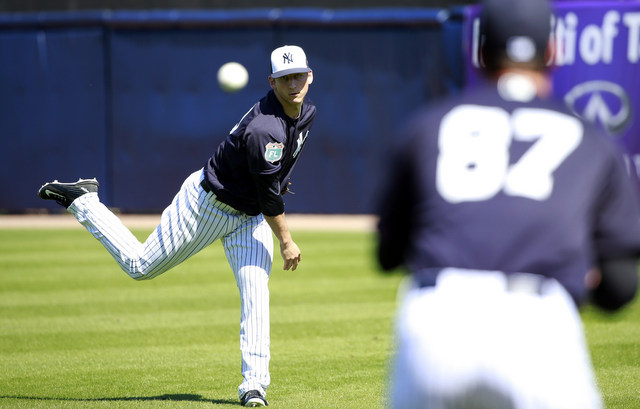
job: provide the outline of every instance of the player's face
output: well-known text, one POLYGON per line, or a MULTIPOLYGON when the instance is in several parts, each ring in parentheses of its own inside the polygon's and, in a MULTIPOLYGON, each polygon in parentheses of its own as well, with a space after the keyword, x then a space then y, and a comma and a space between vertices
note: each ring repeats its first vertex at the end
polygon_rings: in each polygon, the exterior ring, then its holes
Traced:
POLYGON ((283 106, 286 114, 290 115, 290 111, 294 110, 297 114, 301 106, 308 91, 309 86, 313 81, 313 75, 311 71, 307 73, 296 73, 277 78, 268 77, 271 87, 274 91, 277 98, 283 106))

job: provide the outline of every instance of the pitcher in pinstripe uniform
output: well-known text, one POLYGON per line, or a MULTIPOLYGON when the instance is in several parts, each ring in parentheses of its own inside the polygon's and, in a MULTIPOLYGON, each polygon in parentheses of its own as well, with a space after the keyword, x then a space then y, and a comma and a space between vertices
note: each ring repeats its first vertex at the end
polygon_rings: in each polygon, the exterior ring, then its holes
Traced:
POLYGON ((301 253, 287 227, 282 196, 287 192, 288 180, 305 144, 316 113, 315 105, 304 99, 314 78, 304 51, 298 46, 283 46, 273 50, 271 57, 271 73, 268 78, 271 90, 244 115, 202 168, 188 177, 171 203, 164 211, 159 225, 144 243, 140 242, 98 198, 98 182, 94 179, 81 179, 73 183, 50 182, 43 185, 38 192, 40 198, 55 200, 66 208, 110 253, 126 273, 136 280, 151 279, 176 266, 220 238, 239 289, 241 302, 240 339, 243 381, 239 387, 239 397, 243 406, 267 406, 266 391, 269 384, 270 334, 268 282, 273 260, 273 231, 279 242, 285 270, 295 270, 301 260, 301 253))

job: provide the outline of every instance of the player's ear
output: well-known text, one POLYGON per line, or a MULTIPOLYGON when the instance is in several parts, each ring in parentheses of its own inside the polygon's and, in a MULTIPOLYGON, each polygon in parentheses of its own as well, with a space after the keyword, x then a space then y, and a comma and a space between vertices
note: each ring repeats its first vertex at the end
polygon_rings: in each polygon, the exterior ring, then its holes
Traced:
POLYGON ((270 76, 268 77, 269 83, 271 88, 275 90, 276 88, 275 83, 275 79, 270 76))
POLYGON ((308 77, 307 82, 308 84, 312 84, 313 82, 313 72, 311 69, 308 73, 308 77))

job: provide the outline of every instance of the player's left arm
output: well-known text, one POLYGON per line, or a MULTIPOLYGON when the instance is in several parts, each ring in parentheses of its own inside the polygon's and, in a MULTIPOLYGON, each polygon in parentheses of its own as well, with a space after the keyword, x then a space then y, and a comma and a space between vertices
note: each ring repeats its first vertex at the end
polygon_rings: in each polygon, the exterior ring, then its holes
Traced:
POLYGON ((614 311, 621 308, 633 300, 638 288, 638 258, 635 256, 621 256, 613 258, 603 259, 598 262, 599 269, 591 271, 592 280, 592 285, 596 288, 592 288, 590 301, 595 305, 607 311, 614 311))
POLYGON ((377 228, 378 232, 377 250, 376 254, 378 263, 383 270, 390 271, 401 266, 405 263, 405 259, 411 238, 414 212, 414 205, 413 190, 411 186, 412 174, 409 169, 406 161, 401 159, 396 161, 388 175, 388 179, 385 186, 382 190, 378 212, 379 219, 377 228))
POLYGON ((600 202, 597 207, 594 235, 597 254, 597 263, 600 275, 595 287, 591 289, 591 302, 606 310, 616 310, 633 300, 638 290, 638 265, 640 254, 640 202, 637 189, 626 169, 621 157, 613 155, 614 159, 608 162, 608 166, 604 170, 603 185, 599 194, 600 202))

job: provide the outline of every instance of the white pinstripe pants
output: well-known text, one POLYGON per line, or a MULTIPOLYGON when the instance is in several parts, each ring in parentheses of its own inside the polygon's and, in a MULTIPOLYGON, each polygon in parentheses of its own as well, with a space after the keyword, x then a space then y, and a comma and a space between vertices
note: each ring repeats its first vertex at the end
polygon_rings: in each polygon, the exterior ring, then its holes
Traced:
POLYGON ((269 366, 270 352, 269 290, 268 282, 273 260, 273 239, 272 232, 262 215, 249 216, 216 200, 214 194, 205 192, 200 185, 203 178, 202 168, 188 177, 171 203, 163 212, 160 223, 144 243, 140 243, 119 218, 100 202, 96 193, 85 194, 74 201, 68 210, 95 238, 99 240, 128 275, 137 280, 151 279, 178 265, 218 239, 222 242, 227 258, 235 276, 241 300, 240 343, 243 381, 239 388, 239 396, 250 390, 258 390, 264 394, 270 382, 269 366))
POLYGON ((451 269, 441 271, 435 287, 409 288, 403 295, 397 319, 397 351, 392 372, 391 393, 391 409, 505 408, 512 409, 602 409, 602 404, 578 312, 570 296, 558 282, 550 279, 545 281, 539 294, 510 289, 505 276, 498 272, 451 269))

